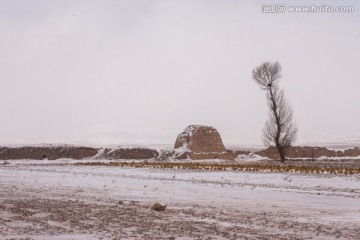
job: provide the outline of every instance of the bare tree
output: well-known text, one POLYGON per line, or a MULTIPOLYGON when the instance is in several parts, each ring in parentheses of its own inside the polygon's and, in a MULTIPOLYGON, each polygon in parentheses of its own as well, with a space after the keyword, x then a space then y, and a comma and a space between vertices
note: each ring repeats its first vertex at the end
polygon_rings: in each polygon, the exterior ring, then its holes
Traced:
POLYGON ((266 95, 269 112, 269 118, 266 123, 262 132, 263 136, 263 140, 266 145, 276 147, 282 162, 285 162, 285 149, 289 147, 295 141, 297 133, 297 128, 293 120, 293 112, 291 107, 285 99, 283 90, 280 90, 278 86, 278 82, 281 75, 281 65, 277 62, 274 63, 270 62, 265 62, 254 69, 252 75, 253 80, 259 85, 261 89, 266 91, 266 95))

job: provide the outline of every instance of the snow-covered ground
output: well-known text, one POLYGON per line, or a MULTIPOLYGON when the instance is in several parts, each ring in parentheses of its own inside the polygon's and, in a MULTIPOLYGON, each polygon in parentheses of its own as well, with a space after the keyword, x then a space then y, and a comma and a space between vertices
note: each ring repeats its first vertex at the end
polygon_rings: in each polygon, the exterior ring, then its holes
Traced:
POLYGON ((49 161, 15 162, 0 167, 0 238, 15 238, 28 237, 32 239, 108 239, 120 238, 129 239, 208 239, 303 239, 359 239, 360 233, 360 176, 345 176, 266 173, 197 171, 160 169, 145 169, 98 166, 70 166, 71 160, 63 160, 61 165, 48 165, 49 161), (165 212, 155 212, 150 209, 155 202, 161 202, 168 206, 165 212))

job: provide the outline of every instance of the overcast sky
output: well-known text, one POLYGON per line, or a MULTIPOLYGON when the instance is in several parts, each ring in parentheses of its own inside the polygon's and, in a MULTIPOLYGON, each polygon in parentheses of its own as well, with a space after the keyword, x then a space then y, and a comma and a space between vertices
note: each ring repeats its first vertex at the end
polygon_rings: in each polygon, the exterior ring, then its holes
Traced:
MULTIPOLYGON (((114 143, 174 143, 177 134, 190 124, 211 125, 218 129, 225 143, 248 145, 261 143, 261 130, 267 118, 265 94, 251 79, 252 69, 265 61, 280 61, 283 70, 280 85, 293 108, 295 119, 299 129, 298 143, 360 138, 360 4, 356 1, 325 1, 328 6, 355 6, 354 13, 261 13, 262 5, 276 1, 165 0, 87 1, 32 1, 0 0, 0 143, 28 143, 53 142, 109 144, 114 143)), ((323 5, 321 1, 293 1, 294 5, 323 5)))

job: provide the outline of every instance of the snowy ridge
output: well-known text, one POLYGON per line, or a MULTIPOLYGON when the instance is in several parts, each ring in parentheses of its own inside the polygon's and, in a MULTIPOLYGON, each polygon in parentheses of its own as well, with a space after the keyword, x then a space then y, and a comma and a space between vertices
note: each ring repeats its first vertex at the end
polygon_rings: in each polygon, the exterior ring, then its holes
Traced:
POLYGON ((243 154, 239 154, 237 158, 235 158, 235 161, 244 162, 253 162, 257 161, 270 160, 269 158, 265 157, 263 157, 259 155, 252 153, 247 154, 249 155, 243 154))
POLYGON ((38 143, 36 144, 4 144, 0 146, 0 147, 15 148, 31 147, 48 148, 56 148, 60 147, 64 148, 75 147, 88 147, 86 146, 73 144, 57 143, 38 143))

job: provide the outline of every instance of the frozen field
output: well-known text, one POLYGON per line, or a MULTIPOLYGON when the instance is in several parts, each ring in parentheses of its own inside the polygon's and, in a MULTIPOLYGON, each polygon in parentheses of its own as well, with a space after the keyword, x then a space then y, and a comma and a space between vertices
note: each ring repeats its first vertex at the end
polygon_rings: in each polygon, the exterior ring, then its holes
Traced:
POLYGON ((0 166, 0 239, 181 239, 360 239, 360 175, 347 176, 298 174, 198 171, 159 169, 145 169, 98 166, 75 166, 66 161, 55 161, 62 164, 50 164, 46 161, 9 161, 10 164, 0 166), (155 202, 161 202, 168 206, 164 212, 155 212, 150 209, 155 202))

